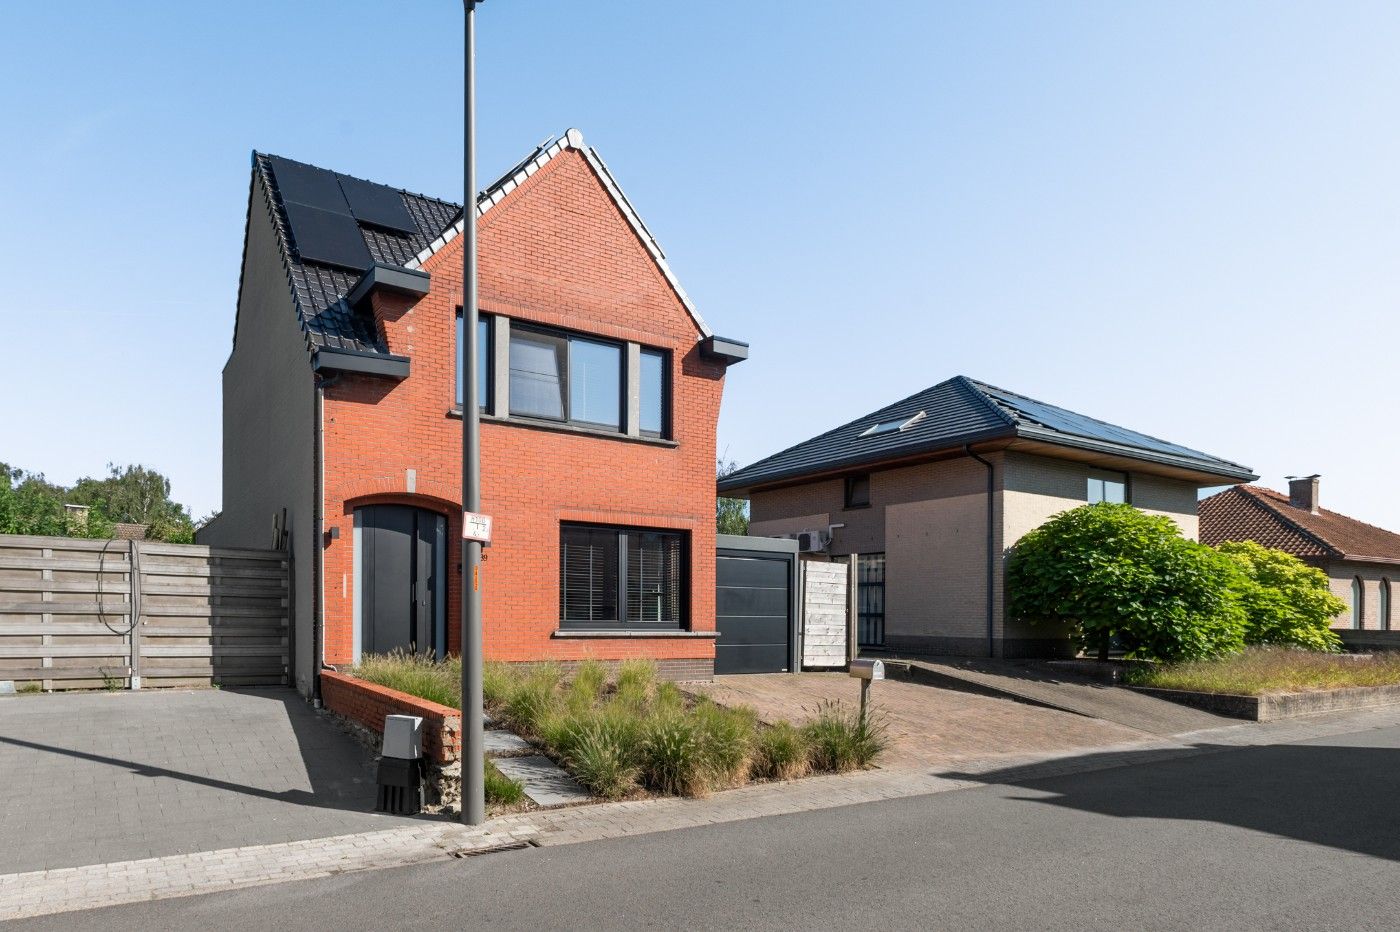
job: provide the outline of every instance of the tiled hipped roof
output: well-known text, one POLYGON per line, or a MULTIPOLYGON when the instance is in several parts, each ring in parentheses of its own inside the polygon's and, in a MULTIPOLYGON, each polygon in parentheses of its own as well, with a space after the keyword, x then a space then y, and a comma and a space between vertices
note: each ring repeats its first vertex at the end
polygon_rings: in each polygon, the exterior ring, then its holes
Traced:
POLYGON ((1292 505, 1287 495, 1259 486, 1239 485, 1202 500, 1199 506, 1199 531, 1201 542, 1213 545, 1226 541, 1249 540, 1299 556, 1364 561, 1400 562, 1400 535, 1384 529, 1323 508, 1315 514, 1292 505))
POLYGON ((1257 478, 1247 467, 1202 452, 1085 416, 960 375, 752 464, 719 480, 720 492, 750 489, 764 485, 869 466, 973 443, 999 439, 1032 440, 1184 468, 1239 481, 1257 478))

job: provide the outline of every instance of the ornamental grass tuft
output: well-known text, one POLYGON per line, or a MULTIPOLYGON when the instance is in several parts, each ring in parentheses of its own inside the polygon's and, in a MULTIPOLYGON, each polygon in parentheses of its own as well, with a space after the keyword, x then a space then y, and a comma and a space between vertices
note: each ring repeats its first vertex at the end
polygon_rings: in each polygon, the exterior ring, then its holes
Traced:
POLYGON ((809 743, 805 732, 788 722, 780 722, 760 730, 756 737, 752 770, 754 777, 761 779, 786 780, 799 778, 806 775, 811 769, 809 743))
POLYGON ((886 725, 884 719, 873 710, 862 720, 859 711, 838 701, 824 701, 818 705, 816 717, 803 728, 804 735, 810 744, 812 765, 815 770, 842 773, 870 766, 886 745, 886 725))

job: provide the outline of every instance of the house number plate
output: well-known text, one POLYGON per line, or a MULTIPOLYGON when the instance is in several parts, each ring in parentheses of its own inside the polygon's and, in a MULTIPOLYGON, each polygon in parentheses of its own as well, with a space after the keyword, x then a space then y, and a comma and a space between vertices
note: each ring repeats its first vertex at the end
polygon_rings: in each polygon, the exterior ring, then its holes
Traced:
POLYGON ((462 535, 464 539, 486 543, 491 542, 492 528, 492 519, 489 515, 467 512, 463 513, 463 526, 462 535))

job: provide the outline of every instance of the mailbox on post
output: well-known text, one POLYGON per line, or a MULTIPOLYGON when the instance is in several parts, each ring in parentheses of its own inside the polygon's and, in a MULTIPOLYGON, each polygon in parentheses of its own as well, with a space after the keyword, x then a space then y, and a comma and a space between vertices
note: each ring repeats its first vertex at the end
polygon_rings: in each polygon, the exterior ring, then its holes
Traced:
POLYGON ((867 681, 878 680, 883 680, 885 676, 883 661, 878 659, 868 660, 857 659, 850 662, 849 672, 852 677, 867 681))
POLYGON ((856 659, 849 662, 849 676, 859 679, 861 684, 860 701, 860 719, 863 726, 866 721, 868 691, 872 681, 885 679, 885 674, 883 661, 876 659, 856 659))

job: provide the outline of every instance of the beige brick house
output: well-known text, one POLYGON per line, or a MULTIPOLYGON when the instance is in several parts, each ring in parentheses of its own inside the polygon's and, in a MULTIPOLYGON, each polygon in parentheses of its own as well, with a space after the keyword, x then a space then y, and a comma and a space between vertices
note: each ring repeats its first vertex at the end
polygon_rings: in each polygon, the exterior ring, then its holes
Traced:
POLYGON ((1270 489, 1244 485, 1225 490, 1200 502, 1201 539, 1214 545, 1226 541, 1250 540, 1291 553, 1328 574, 1332 592, 1348 606, 1334 621, 1334 627, 1355 630, 1393 630, 1392 586, 1400 583, 1400 535, 1319 506, 1319 475, 1290 479, 1289 496, 1270 489))
POLYGON ((861 647, 930 654, 1015 657, 1065 653, 1070 644, 1063 634, 1006 620, 1003 613, 1003 576, 1006 551, 1023 535, 1057 513, 1093 501, 1128 501, 1143 510, 1172 517, 1189 537, 1196 538, 1198 489, 1257 478, 1246 467, 959 376, 741 469, 719 481, 719 493, 751 501, 751 536, 803 535, 811 557, 856 561, 858 634, 861 647))

